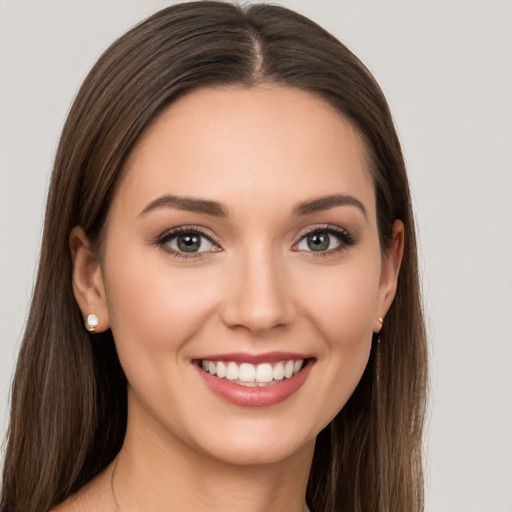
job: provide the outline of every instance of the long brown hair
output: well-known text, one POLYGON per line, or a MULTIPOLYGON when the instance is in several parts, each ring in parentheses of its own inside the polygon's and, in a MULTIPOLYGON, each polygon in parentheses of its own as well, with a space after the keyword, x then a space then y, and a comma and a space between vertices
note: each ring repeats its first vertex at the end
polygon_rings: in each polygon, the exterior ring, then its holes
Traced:
POLYGON ((177 97, 196 88, 230 84, 248 87, 258 83, 274 83, 305 90, 322 98, 353 123, 365 140, 375 187, 381 248, 385 252, 395 219, 401 219, 405 227, 405 251, 396 295, 377 343, 375 338, 369 362, 356 391, 336 418, 318 436, 307 493, 308 504, 317 512, 417 512, 423 509, 422 434, 425 403, 427 353, 420 298, 415 233, 408 185, 401 149, 384 95, 367 69, 343 44, 310 20, 282 7, 259 4, 242 8, 228 3, 204 1, 174 5, 157 13, 118 39, 102 56, 86 78, 74 102, 64 128, 51 180, 37 281, 14 379, 1 504, 11 512, 46 512, 92 479, 110 463, 122 445, 127 419, 126 382, 110 331, 92 337, 84 330, 82 316, 72 294, 72 266, 68 242, 71 229, 80 224, 93 242, 99 243, 114 187, 136 140, 156 114, 177 97))

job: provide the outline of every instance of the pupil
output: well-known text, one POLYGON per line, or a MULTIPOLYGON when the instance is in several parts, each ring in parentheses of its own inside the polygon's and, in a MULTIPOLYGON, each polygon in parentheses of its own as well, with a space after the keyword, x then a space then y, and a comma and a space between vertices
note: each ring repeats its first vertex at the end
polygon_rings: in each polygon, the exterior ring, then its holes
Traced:
POLYGON ((180 235, 178 238, 178 246, 181 251, 186 252, 196 252, 200 248, 201 242, 199 235, 189 234, 184 235, 180 235))
POLYGON ((329 247, 330 239, 328 233, 315 233, 307 236, 307 241, 309 249, 313 251, 320 251, 327 250, 329 247))

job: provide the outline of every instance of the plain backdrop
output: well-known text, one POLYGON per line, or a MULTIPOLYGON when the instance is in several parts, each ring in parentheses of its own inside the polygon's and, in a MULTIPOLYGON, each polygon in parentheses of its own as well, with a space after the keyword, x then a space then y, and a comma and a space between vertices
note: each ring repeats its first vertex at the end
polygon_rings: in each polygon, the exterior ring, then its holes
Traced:
MULTIPOLYGON (((431 405, 426 447, 427 465, 427 512, 512 512, 512 2, 500 0, 460 1, 321 0, 289 1, 280 2, 314 19, 348 45, 374 73, 390 102, 407 160, 418 223, 426 311, 431 345, 431 405)), ((111 42, 133 24, 171 2, 152 0, 38 0, 0 0, 0 435, 7 429, 9 386, 30 297, 38 254, 47 184, 62 124, 72 100, 88 69, 111 42)))

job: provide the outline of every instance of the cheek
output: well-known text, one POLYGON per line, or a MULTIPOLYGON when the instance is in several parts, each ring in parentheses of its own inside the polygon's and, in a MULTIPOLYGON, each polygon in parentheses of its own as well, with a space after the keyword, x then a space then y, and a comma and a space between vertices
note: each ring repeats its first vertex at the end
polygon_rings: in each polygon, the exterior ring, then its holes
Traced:
POLYGON ((304 300, 308 305, 308 313, 321 333, 323 338, 328 341, 329 349, 333 351, 342 350, 347 351, 352 350, 357 351, 361 345, 371 341, 378 294, 380 269, 379 260, 370 262, 362 261, 344 266, 342 265, 333 272, 332 269, 323 276, 317 273, 310 283, 305 283, 308 293, 304 300))
POLYGON ((169 267, 161 256, 156 254, 153 262, 134 254, 121 259, 111 259, 120 262, 110 266, 106 288, 111 325, 117 345, 130 344, 140 349, 161 350, 177 350, 182 341, 190 337, 206 320, 216 298, 215 281, 204 270, 186 271, 169 267))
POLYGON ((304 282, 304 289, 308 289, 308 294, 303 296, 304 313, 323 342, 318 361, 319 381, 315 399, 318 403, 318 418, 322 418, 321 429, 338 414, 352 394, 360 380, 368 362, 371 348, 374 319, 377 301, 380 271, 379 251, 375 256, 352 261, 323 273, 319 273, 304 282), (321 395, 323 400, 317 400, 321 395))

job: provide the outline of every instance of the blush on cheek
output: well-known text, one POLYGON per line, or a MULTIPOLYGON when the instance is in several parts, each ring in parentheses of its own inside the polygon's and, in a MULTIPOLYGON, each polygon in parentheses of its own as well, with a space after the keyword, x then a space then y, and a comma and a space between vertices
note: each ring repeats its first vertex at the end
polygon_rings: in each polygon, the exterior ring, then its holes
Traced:
POLYGON ((334 293, 326 294, 320 294, 310 301, 311 306, 310 313, 315 319, 315 324, 320 328, 325 339, 334 341, 338 345, 337 339, 348 350, 352 345, 355 349, 360 343, 371 341, 373 329, 373 320, 375 305, 376 287, 355 286, 339 287, 334 293))
MULTIPOLYGON (((154 350, 167 350, 188 339, 198 327, 202 325, 218 299, 217 280, 200 272, 191 273, 180 269, 170 269, 164 265, 155 266, 135 275, 123 271, 122 267, 112 273, 110 283, 112 292, 109 296, 109 308, 113 330, 117 333, 117 342, 122 342, 125 336, 132 338, 154 350)), ((132 269, 137 263, 140 268, 148 267, 147 261, 143 263, 131 262, 132 269)))

